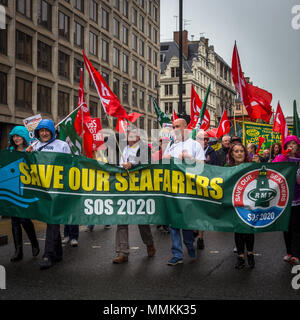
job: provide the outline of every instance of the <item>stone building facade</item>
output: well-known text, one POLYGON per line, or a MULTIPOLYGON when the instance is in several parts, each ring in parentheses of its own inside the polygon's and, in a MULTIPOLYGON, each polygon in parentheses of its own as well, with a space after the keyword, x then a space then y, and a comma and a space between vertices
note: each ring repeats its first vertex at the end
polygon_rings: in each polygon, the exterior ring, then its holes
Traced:
MULTIPOLYGON (((160 69, 159 68, 160 0, 0 0, 0 4, 6 13, 6 28, 0 31, 0 120, 1 148, 6 146, 8 133, 14 125, 23 124, 23 119, 39 113, 45 118, 51 118, 56 123, 74 109, 77 105, 80 70, 83 66, 82 50, 84 50, 95 68, 100 71, 112 89, 128 112, 138 111, 144 115, 138 120, 138 126, 145 129, 152 129, 155 118, 153 111, 151 97, 156 95, 155 87, 158 82, 160 69)), ((103 126, 107 126, 107 120, 104 114, 96 91, 84 67, 84 83, 85 97, 93 117, 101 117, 103 126)))

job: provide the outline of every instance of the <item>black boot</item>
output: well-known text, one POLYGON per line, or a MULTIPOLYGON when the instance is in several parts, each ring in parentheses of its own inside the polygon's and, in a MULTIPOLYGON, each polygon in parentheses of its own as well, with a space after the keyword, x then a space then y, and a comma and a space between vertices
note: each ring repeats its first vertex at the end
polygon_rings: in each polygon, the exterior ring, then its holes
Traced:
POLYGON ((253 254, 248 254, 247 257, 248 264, 251 269, 253 269, 255 267, 255 263, 254 256, 253 254))
POLYGON ((36 235, 35 229, 33 224, 31 220, 30 219, 26 219, 26 221, 22 223, 24 230, 25 230, 30 241, 32 246, 32 254, 34 257, 38 256, 38 255, 40 251, 39 244, 36 235))
POLYGON ((245 266, 245 261, 243 257, 239 256, 238 255, 237 260, 235 267, 237 269, 243 269, 245 266))
POLYGON ((11 262, 15 262, 19 261, 23 259, 23 249, 22 234, 22 230, 20 225, 17 226, 13 225, 12 227, 12 231, 15 247, 15 252, 11 259, 10 260, 11 262))

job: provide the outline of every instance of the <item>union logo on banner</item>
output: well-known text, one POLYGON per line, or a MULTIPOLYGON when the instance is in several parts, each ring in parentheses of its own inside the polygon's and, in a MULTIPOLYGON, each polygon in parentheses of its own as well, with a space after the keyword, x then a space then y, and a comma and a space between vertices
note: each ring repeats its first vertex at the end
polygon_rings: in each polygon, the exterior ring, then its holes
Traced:
POLYGON ((249 172, 239 179, 234 187, 232 200, 236 213, 243 222, 255 228, 262 228, 267 227, 274 223, 281 215, 284 211, 288 203, 289 195, 289 190, 287 182, 283 175, 275 170, 267 169, 264 166, 260 169, 249 172))

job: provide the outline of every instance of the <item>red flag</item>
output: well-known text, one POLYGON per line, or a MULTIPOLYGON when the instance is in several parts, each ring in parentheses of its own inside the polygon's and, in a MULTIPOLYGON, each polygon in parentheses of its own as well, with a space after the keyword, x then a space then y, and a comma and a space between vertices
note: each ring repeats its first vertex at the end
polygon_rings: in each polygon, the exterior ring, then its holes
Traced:
POLYGON ((128 121, 124 119, 118 118, 118 121, 115 129, 120 133, 122 133, 126 134, 127 130, 127 129, 129 125, 128 121))
POLYGON ((92 141, 93 151, 96 151, 104 142, 104 138, 102 132, 102 127, 100 118, 91 118, 91 119, 87 124, 86 122, 86 127, 87 127, 92 137, 92 141))
POLYGON ((90 75, 93 81, 105 112, 109 115, 113 117, 119 117, 123 119, 129 119, 126 111, 115 94, 111 90, 101 75, 92 65, 88 59, 83 50, 84 61, 90 75))
POLYGON ((172 122, 174 122, 177 118, 178 120, 178 117, 175 111, 175 109, 173 109, 172 116, 172 122))
POLYGON ((135 112, 131 113, 128 115, 128 120, 133 123, 139 118, 142 114, 135 112))
POLYGON ((248 94, 250 100, 251 110, 251 118, 256 119, 261 119, 267 122, 269 122, 272 116, 272 109, 271 104, 272 98, 272 94, 267 91, 255 86, 250 85, 252 84, 247 84, 248 94))
POLYGON ((288 137, 288 128, 286 122, 286 120, 283 113, 279 101, 277 107, 277 108, 274 119, 273 127, 273 131, 276 132, 280 132, 281 134, 281 138, 282 152, 283 154, 284 148, 284 142, 287 135, 288 137))
POLYGON ((83 136, 83 147, 85 151, 87 157, 92 158, 93 156, 93 151, 92 144, 93 138, 86 126, 86 122, 87 123, 91 121, 91 116, 88 108, 86 104, 84 96, 83 81, 83 71, 81 68, 81 77, 80 81, 79 90, 78 107, 81 106, 81 107, 77 113, 75 120, 75 129, 82 138, 83 136))
POLYGON ((248 114, 251 119, 261 119, 267 122, 269 122, 272 115, 272 108, 270 104, 272 99, 272 94, 264 90, 257 87, 251 85, 247 83, 243 75, 238 52, 236 44, 234 46, 232 61, 232 75, 233 81, 237 90, 246 109, 248 114))
POLYGON ((219 138, 230 132, 230 122, 227 115, 226 109, 224 109, 222 117, 219 124, 218 129, 217 127, 216 137, 219 138))
MULTIPOLYGON (((191 89, 191 120, 188 126, 188 129, 192 129, 195 128, 196 125, 198 120, 200 111, 202 106, 202 102, 199 97, 192 84, 191 89)), ((207 130, 209 129, 210 123, 210 116, 206 108, 205 113, 200 129, 207 130)))

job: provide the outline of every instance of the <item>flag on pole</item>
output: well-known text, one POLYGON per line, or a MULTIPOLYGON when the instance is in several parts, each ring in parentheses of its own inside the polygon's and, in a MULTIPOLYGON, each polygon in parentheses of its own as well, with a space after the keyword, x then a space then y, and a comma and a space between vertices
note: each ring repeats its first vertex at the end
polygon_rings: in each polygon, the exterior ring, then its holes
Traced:
POLYGON ((121 104, 119 100, 109 87, 99 72, 93 67, 91 63, 88 59, 83 50, 84 61, 89 73, 89 74, 93 81, 101 102, 104 110, 106 114, 115 117, 119 117, 123 119, 128 119, 128 115, 125 109, 121 104))
POLYGON ((77 132, 83 139, 83 148, 87 157, 92 158, 93 158, 93 138, 86 125, 88 123, 91 121, 91 116, 88 108, 86 104, 84 96, 83 81, 83 71, 81 68, 81 77, 79 87, 79 93, 78 104, 79 110, 76 115, 75 122, 75 128, 77 132))
POLYGON ((223 114, 218 127, 217 129, 216 136, 218 139, 225 135, 226 134, 230 132, 230 121, 228 120, 228 116, 226 110, 227 109, 224 109, 223 114))
POLYGON ((293 109, 293 135, 298 136, 296 137, 300 137, 300 122, 297 110, 297 105, 296 100, 294 100, 293 109))
MULTIPOLYGON (((203 104, 192 84, 191 89, 191 120, 188 126, 189 129, 192 129, 196 127, 197 121, 198 121, 200 112, 203 104)), ((200 129, 207 130, 209 129, 210 123, 210 117, 209 113, 206 108, 204 115, 204 116, 200 129)))
POLYGON ((172 121, 158 106, 154 98, 152 96, 154 108, 157 116, 157 119, 161 126, 163 126, 164 123, 170 123, 171 125, 172 121))
POLYGON ((93 151, 97 151, 97 150, 104 142, 104 138, 102 132, 102 126, 100 118, 91 118, 91 120, 90 121, 86 123, 86 126, 92 136, 92 143, 93 151))
POLYGON ((175 110, 176 109, 173 109, 172 116, 172 122, 173 122, 177 119, 179 118, 176 113, 175 110))
POLYGON ((279 101, 277 107, 277 108, 274 119, 273 127, 273 131, 281 133, 281 137, 282 153, 284 152, 284 143, 285 139, 288 135, 289 134, 287 125, 286 120, 283 113, 279 101))
POLYGON ((82 139, 77 132, 75 128, 75 120, 77 113, 77 112, 81 112, 81 109, 77 110, 79 111, 73 113, 59 125, 59 139, 68 143, 69 146, 73 155, 80 155, 82 150, 82 139))
POLYGON ((207 109, 206 111, 208 97, 210 92, 211 85, 210 83, 207 89, 205 97, 201 108, 197 122, 194 129, 192 130, 191 134, 191 138, 195 140, 196 140, 197 132, 200 130, 198 129, 208 130, 209 128, 210 123, 210 119, 206 114, 207 109))
POLYGON ((272 115, 272 108, 270 104, 272 100, 272 94, 267 91, 247 83, 244 77, 241 65, 237 47, 235 42, 232 59, 232 75, 233 81, 238 92, 250 118, 253 119, 261 119, 267 122, 269 122, 272 115))
POLYGON ((118 118, 117 124, 115 129, 120 133, 122 133, 126 134, 127 132, 127 131, 129 124, 127 120, 125 119, 118 118))

